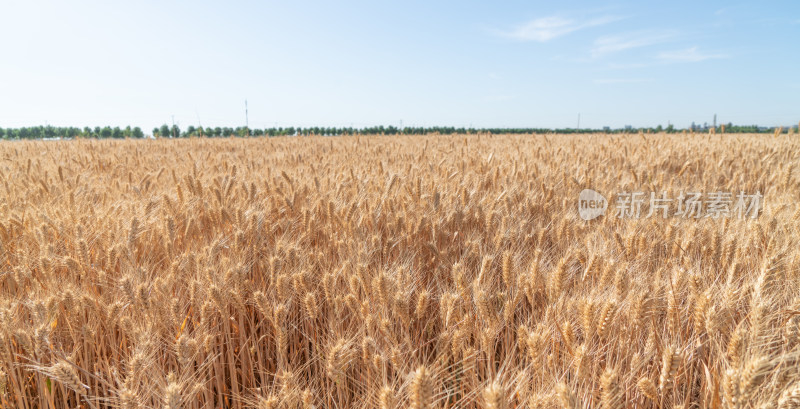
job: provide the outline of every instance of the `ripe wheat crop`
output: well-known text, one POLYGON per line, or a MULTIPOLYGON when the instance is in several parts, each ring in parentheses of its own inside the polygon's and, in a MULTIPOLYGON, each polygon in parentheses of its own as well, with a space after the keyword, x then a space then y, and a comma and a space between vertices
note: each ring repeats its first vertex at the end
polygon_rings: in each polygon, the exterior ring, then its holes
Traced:
POLYGON ((0 144, 0 408, 422 408, 800 408, 800 318, 798 137, 794 135, 634 135, 499 135, 309 138, 17 142, 0 144), (613 216, 613 192, 760 191, 766 206, 758 218, 619 218, 613 216), (578 217, 577 196, 584 188, 606 193, 610 206, 606 215, 588 222, 578 217))

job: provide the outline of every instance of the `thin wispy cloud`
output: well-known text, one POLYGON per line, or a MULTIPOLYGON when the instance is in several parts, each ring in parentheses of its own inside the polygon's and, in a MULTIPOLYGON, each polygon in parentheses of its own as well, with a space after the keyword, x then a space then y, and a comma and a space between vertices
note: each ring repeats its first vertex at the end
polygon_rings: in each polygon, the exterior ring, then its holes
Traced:
POLYGON ((628 70, 644 68, 654 64, 647 62, 634 62, 630 63, 609 63, 603 68, 611 70, 628 70))
POLYGON ((607 78, 605 79, 596 79, 592 81, 596 84, 624 84, 641 83, 652 82, 654 79, 644 78, 607 78))
POLYGON ((509 101, 515 99, 516 97, 515 95, 503 94, 497 94, 495 95, 490 95, 486 96, 483 98, 483 102, 500 102, 509 101))
POLYGON ((571 33, 581 30, 611 23, 620 20, 622 17, 614 16, 603 16, 581 20, 556 16, 549 16, 531 20, 510 30, 504 31, 495 31, 495 33, 501 36, 521 41, 532 41, 544 43, 571 33))
POLYGON ((677 35, 672 32, 665 32, 663 33, 632 33, 621 35, 600 37, 596 39, 591 50, 591 55, 595 58, 632 49, 645 47, 667 42, 677 35))
POLYGON ((681 50, 660 52, 656 57, 658 60, 669 62, 698 62, 713 59, 727 58, 728 56, 724 54, 718 54, 702 53, 696 46, 681 50))

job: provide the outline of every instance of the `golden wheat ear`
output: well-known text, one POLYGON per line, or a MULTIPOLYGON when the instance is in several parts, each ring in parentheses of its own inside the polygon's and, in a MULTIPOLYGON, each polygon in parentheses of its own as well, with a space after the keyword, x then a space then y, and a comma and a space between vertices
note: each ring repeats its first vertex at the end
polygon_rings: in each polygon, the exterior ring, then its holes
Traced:
POLYGON ((388 385, 382 387, 379 393, 379 409, 395 409, 396 398, 393 389, 388 385))
POLYGON ((431 372, 424 366, 420 366, 412 373, 411 378, 409 397, 410 404, 412 409, 427 409, 432 408, 433 400, 433 381, 431 372))
POLYGON ((563 383, 559 383, 556 387, 556 397, 558 402, 562 409, 579 409, 580 407, 579 403, 575 395, 572 391, 567 385, 563 383))

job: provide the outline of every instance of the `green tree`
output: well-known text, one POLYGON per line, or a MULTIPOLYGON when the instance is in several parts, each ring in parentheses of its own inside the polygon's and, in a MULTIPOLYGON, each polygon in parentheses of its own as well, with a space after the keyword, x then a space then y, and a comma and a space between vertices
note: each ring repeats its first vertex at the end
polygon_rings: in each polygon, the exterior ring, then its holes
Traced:
POLYGON ((164 138, 168 138, 171 137, 170 130, 169 126, 167 124, 163 124, 159 129, 159 135, 164 138))

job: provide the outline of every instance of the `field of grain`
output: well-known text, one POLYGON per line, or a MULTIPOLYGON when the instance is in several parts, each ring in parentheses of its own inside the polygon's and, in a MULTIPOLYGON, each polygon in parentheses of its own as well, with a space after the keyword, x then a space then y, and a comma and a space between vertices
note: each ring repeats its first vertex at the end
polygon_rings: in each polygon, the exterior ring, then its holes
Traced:
POLYGON ((0 406, 4 408, 488 408, 800 408, 800 284, 798 239, 800 220, 797 135, 634 135, 475 135, 447 136, 19 142, 0 143, 0 406), (675 196, 681 191, 763 193, 764 210, 757 219, 660 217, 621 219, 613 215, 614 192, 669 192, 675 196), (577 196, 585 187, 604 193, 612 204, 608 214, 590 222, 578 218, 577 196))

